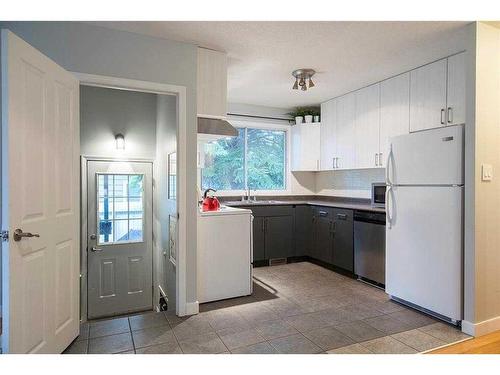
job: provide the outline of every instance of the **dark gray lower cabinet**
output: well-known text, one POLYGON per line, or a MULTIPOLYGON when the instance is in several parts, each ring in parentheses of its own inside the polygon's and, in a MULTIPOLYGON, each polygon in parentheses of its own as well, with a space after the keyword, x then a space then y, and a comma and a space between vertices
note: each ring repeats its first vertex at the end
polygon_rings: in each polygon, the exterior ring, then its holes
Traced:
POLYGON ((354 261, 353 230, 354 232, 353 223, 353 210, 343 209, 333 209, 333 255, 331 263, 336 266, 351 272, 354 272, 354 261))
POLYGON ((292 214, 288 216, 275 216, 265 217, 265 259, 286 258, 294 255, 293 240, 293 236, 294 218, 292 214))
POLYGON ((321 207, 315 207, 314 210, 312 252, 311 257, 326 263, 332 263, 333 253, 333 233, 332 210, 331 208, 321 207))
POLYGON ((265 254, 265 237, 264 226, 265 218, 258 216, 254 216, 253 223, 253 261, 262 261, 266 259, 265 254))
POLYGON ((254 218, 253 225, 253 261, 266 261, 270 259, 285 258, 296 256, 308 256, 351 272, 354 270, 353 232, 353 211, 349 209, 340 209, 328 207, 304 205, 293 206, 289 205, 281 206, 245 206, 252 210, 254 218))
POLYGON ((243 208, 251 209, 254 217, 253 222, 253 261, 264 261, 276 258, 285 258, 294 256, 294 222, 295 212, 293 206, 246 206, 243 208))
POLYGON ((313 223, 313 208, 308 205, 300 205, 295 207, 295 222, 294 226, 295 248, 295 256, 312 256, 313 223))

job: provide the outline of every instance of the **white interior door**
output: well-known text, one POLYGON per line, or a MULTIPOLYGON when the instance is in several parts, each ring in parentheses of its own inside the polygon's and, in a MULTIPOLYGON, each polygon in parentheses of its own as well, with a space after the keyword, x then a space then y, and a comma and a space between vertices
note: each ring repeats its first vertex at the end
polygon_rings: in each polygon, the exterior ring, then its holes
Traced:
POLYGON ((88 272, 88 318, 95 318, 152 309, 152 188, 152 164, 147 162, 122 162, 88 161, 88 212, 87 217, 88 229, 87 250, 88 272))
POLYGON ((4 324, 2 338, 3 351, 10 353, 58 353, 63 351, 78 334, 79 329, 79 83, 76 78, 11 32, 3 29, 1 34, 2 62, 2 191, 2 224, 9 232, 9 241, 3 243, 3 275, 5 280, 2 310, 4 324), (22 231, 25 237, 16 238, 15 231, 22 231), (37 237, 28 237, 30 233, 37 237))

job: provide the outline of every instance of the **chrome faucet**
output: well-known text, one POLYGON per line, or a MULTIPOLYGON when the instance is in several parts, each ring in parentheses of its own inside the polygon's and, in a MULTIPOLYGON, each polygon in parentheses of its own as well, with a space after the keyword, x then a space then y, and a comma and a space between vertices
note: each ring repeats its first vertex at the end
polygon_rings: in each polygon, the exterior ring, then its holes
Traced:
POLYGON ((246 201, 249 202, 253 200, 255 203, 256 199, 255 193, 253 199, 251 199, 251 190, 252 189, 248 188, 246 189, 245 189, 244 193, 241 198, 241 201, 244 202, 246 201))

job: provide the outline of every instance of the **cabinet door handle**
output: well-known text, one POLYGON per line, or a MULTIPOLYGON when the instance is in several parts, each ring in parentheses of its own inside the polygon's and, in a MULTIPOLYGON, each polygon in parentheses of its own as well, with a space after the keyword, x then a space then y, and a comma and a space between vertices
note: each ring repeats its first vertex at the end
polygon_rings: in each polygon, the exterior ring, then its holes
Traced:
POLYGON ((335 158, 336 160, 335 156, 333 159, 332 157, 332 168, 335 169, 335 158))
POLYGON ((337 214, 337 218, 342 220, 346 220, 347 218, 347 214, 337 214))
POLYGON ((379 152, 379 166, 382 166, 382 162, 383 158, 382 160, 383 155, 382 151, 380 154, 379 152))
POLYGON ((328 216, 328 212, 324 211, 320 211, 318 212, 320 216, 324 217, 328 216))
POLYGON ((445 112, 444 108, 442 108, 441 111, 441 118, 440 120, 441 124, 445 124, 444 116, 445 112))
POLYGON ((375 166, 378 166, 379 162, 378 153, 375 153, 375 166))
POLYGON ((448 120, 447 120, 450 125, 453 121, 453 111, 452 107, 448 107, 447 110, 448 113, 447 114, 448 120))
POLYGON ((334 158, 336 159, 336 168, 339 168, 339 158, 338 157, 334 158))

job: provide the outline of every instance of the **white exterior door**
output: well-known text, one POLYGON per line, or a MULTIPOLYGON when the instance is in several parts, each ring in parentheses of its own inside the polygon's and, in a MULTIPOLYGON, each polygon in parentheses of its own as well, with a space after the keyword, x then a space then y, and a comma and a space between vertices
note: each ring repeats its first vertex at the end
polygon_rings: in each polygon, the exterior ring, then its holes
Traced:
POLYGON ((409 73, 406 73, 386 80, 381 83, 380 100, 380 155, 379 162, 380 166, 385 167, 388 155, 389 155, 390 139, 392 137, 409 133, 409 73))
POLYGON ((87 229, 88 291, 88 318, 96 318, 152 309, 152 194, 152 164, 147 162, 122 162, 88 161, 87 229))
POLYGON ((9 241, 3 243, 3 276, 7 283, 2 308, 3 322, 2 346, 5 353, 61 353, 79 333, 79 216, 79 83, 76 78, 18 37, 6 30, 2 30, 1 37, 2 61, 2 105, 4 109, 2 127, 2 224, 9 232, 9 241), (16 238, 15 231, 23 231, 23 237, 16 238))

